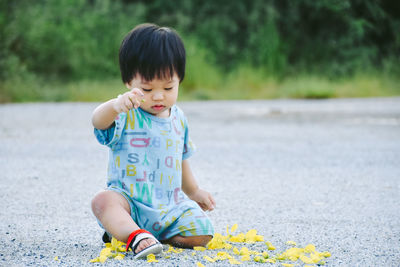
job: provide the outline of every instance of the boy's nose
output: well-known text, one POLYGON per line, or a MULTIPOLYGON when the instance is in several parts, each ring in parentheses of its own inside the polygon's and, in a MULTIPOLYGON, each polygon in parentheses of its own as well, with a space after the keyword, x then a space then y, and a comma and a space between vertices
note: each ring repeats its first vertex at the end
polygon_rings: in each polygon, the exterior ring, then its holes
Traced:
POLYGON ((153 96, 153 100, 162 100, 164 98, 162 93, 158 92, 156 93, 154 93, 153 96))

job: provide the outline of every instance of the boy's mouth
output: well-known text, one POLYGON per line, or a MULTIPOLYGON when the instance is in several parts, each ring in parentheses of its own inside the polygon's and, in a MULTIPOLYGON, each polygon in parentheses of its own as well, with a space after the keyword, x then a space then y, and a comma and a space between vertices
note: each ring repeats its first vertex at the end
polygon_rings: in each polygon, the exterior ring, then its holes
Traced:
POLYGON ((160 111, 164 109, 166 107, 163 105, 156 105, 152 106, 152 109, 156 111, 160 111))

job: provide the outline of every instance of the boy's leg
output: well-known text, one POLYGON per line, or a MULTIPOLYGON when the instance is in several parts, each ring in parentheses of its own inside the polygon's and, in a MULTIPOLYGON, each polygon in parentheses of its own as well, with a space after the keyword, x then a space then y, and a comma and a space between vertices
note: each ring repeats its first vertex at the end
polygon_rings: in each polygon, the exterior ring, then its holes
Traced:
MULTIPOLYGON (((140 229, 136 223, 135 223, 130 214, 130 207, 128 201, 120 194, 116 192, 107 190, 109 191, 103 191, 99 193, 93 198, 92 203, 92 210, 94 214, 101 223, 108 233, 109 233, 118 240, 126 243, 128 238, 130 234, 136 230, 140 229)), ((143 239, 139 244, 135 252, 136 254, 145 248, 157 243, 153 240, 149 239, 143 239)))
POLYGON ((192 248, 196 246, 206 246, 209 241, 211 241, 212 237, 211 235, 190 236, 182 236, 178 234, 166 240, 163 240, 162 243, 170 244, 171 245, 176 247, 185 248, 192 248))

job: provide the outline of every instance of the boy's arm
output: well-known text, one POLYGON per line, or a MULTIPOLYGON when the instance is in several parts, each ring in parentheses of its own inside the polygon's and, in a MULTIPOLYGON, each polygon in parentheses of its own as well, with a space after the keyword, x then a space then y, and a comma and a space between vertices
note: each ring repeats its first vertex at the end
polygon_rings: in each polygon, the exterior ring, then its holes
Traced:
POLYGON ((92 123, 95 128, 102 130, 109 128, 113 123, 118 114, 114 108, 114 105, 116 101, 116 99, 112 99, 98 106, 94 111, 92 117, 92 123))
POLYGON ((118 114, 122 112, 127 112, 133 108, 138 108, 140 105, 140 101, 143 96, 143 92, 137 88, 133 88, 133 89, 125 93, 98 106, 94 111, 92 117, 92 123, 94 127, 101 130, 108 129, 113 123, 118 114))
POLYGON ((204 210, 213 210, 215 206, 215 201, 211 194, 204 190, 200 189, 195 179, 193 174, 188 160, 183 160, 182 165, 182 189, 187 196, 191 199, 198 203, 200 207, 204 210))

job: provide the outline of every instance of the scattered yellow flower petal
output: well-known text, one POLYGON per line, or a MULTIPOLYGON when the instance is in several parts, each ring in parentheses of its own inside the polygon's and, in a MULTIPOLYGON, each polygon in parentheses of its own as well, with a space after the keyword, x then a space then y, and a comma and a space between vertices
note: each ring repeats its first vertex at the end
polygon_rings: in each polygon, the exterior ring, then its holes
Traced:
POLYGON ((276 255, 276 259, 281 260, 286 260, 287 259, 285 255, 283 253, 281 254, 276 255))
POLYGON ((313 244, 309 244, 304 248, 307 253, 315 252, 316 250, 315 246, 313 244))
POLYGON ((250 259, 250 255, 244 255, 241 257, 241 261, 249 261, 250 259))
POLYGON ((108 258, 109 257, 111 257, 112 253, 112 251, 111 253, 112 249, 108 247, 107 248, 103 248, 100 253, 100 256, 104 256, 108 258))
POLYGON ((238 224, 234 224, 231 229, 231 233, 235 232, 237 230, 238 226, 238 224))
POLYGON ((240 255, 249 255, 250 253, 247 247, 242 247, 240 251, 240 255))
POLYGON ((276 263, 276 260, 274 259, 265 259, 265 262, 272 263, 276 263))
POLYGON ((154 254, 151 254, 147 255, 147 262, 151 263, 152 262, 159 262, 159 260, 156 260, 156 258, 154 254))
POLYGON ((256 256, 255 258, 254 256, 254 261, 257 262, 264 263, 265 261, 265 259, 260 256, 256 256))
POLYGON ((117 260, 123 260, 125 256, 124 254, 118 253, 118 255, 114 258, 117 260))
POLYGON ((213 263, 214 262, 216 261, 210 257, 206 255, 203 257, 203 258, 208 261, 213 263))
POLYGON ((196 254, 196 252, 194 252, 193 251, 192 256, 195 256, 196 254))
POLYGON ((327 251, 323 251, 325 252, 321 252, 320 255, 326 258, 329 257, 331 257, 331 253, 327 251))
POLYGON ((205 267, 205 265, 201 264, 203 263, 197 262, 196 261, 196 265, 199 267, 205 267))
POLYGON ((59 259, 59 257, 57 256, 53 258, 55 259, 53 260, 58 261, 59 259))
POLYGON ((283 266, 288 267, 293 267, 294 265, 295 264, 281 263, 283 266))
POLYGON ((310 255, 311 260, 312 258, 313 263, 318 263, 324 258, 320 256, 317 254, 313 253, 311 254, 310 255))
POLYGON ((229 263, 233 265, 234 264, 240 264, 242 263, 234 258, 230 258, 229 261, 229 263))
POLYGON ((98 257, 96 258, 92 259, 88 262, 94 263, 99 262, 99 258, 98 257))
POLYGON ((304 255, 300 255, 300 260, 307 264, 312 264, 314 263, 311 258, 308 257, 304 255))
POLYGON ((99 262, 104 263, 107 259, 107 257, 103 255, 102 254, 99 258, 99 262))
POLYGON ((267 252, 263 252, 262 255, 263 257, 267 259, 268 257, 269 259, 269 254, 267 252))
POLYGON ((235 248, 234 246, 233 251, 235 255, 239 255, 240 253, 240 252, 236 246, 235 248))
POLYGON ((245 235, 242 233, 239 234, 235 236, 233 236, 228 240, 231 242, 244 242, 245 240, 245 235))
POLYGON ((193 247, 194 250, 200 251, 204 251, 207 249, 205 247, 197 246, 193 247))
POLYGON ((287 241, 286 244, 296 246, 297 245, 295 241, 287 241))
POLYGON ((268 250, 275 250, 276 249, 272 244, 271 242, 267 242, 265 243, 267 246, 268 250))

